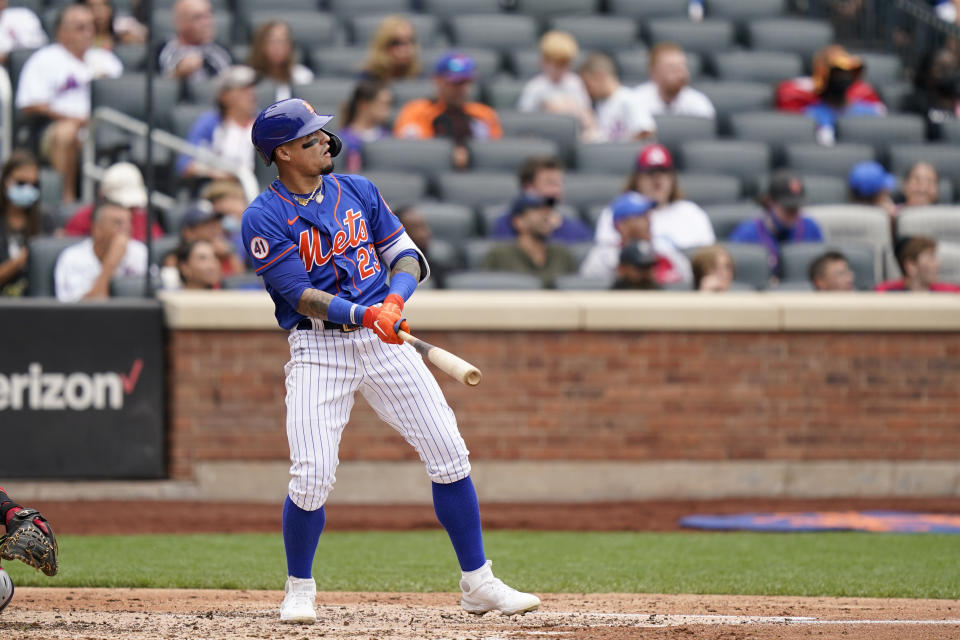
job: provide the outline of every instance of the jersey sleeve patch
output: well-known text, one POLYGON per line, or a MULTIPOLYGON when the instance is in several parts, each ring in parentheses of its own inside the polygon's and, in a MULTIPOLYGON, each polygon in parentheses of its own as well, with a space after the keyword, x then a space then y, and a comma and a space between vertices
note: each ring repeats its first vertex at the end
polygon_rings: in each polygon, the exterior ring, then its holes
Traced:
POLYGON ((250 252, 252 256, 259 260, 263 260, 268 257, 270 249, 269 243, 262 236, 254 236, 250 242, 250 252))

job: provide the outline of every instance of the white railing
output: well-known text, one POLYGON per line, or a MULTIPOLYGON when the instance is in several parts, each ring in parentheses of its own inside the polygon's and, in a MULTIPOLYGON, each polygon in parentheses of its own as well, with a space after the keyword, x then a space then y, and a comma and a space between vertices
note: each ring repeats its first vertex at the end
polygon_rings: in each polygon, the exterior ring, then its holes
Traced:
POLYGON ((13 102, 14 98, 12 86, 9 75, 4 67, 0 66, 0 138, 0 157, 4 162, 9 158, 12 148, 13 126, 12 120, 13 116, 13 102))

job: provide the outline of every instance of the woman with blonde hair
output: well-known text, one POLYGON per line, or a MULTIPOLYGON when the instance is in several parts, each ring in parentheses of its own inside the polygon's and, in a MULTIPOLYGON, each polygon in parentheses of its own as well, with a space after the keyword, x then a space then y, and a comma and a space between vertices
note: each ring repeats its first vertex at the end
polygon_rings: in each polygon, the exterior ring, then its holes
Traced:
POLYGON ((704 248, 697 252, 691 260, 694 282, 694 290, 705 292, 721 292, 730 290, 733 280, 735 266, 731 255, 722 245, 717 244, 704 248))
POLYGON ((276 85, 276 101, 293 97, 293 85, 306 84, 313 81, 314 75, 308 68, 297 62, 292 36, 289 26, 281 21, 270 21, 261 25, 254 34, 248 63, 257 73, 259 79, 268 79, 276 85))
POLYGON ((384 18, 372 37, 369 46, 368 55, 361 74, 361 78, 377 80, 384 83, 415 78, 420 75, 420 53, 414 26, 410 21, 399 15, 392 15, 384 18))

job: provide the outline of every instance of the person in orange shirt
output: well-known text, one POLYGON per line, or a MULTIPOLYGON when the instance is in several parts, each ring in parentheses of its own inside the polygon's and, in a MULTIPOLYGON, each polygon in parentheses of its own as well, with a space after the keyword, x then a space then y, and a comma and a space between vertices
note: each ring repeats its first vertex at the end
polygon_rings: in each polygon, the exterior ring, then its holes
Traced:
POLYGON ((469 165, 469 153, 466 144, 469 139, 498 139, 502 137, 502 129, 496 112, 487 105, 467 100, 476 76, 476 64, 470 56, 456 53, 447 53, 438 60, 434 68, 433 78, 436 91, 436 99, 419 99, 408 102, 399 113, 394 125, 394 135, 399 138, 424 139, 438 137, 452 138, 454 144, 453 163, 456 168, 463 169, 469 165))

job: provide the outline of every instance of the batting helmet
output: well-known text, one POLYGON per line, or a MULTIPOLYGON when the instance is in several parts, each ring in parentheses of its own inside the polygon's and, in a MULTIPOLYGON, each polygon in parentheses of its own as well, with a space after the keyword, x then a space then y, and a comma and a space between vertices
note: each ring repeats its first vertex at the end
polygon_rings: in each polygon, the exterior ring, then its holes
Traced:
POLYGON ((266 165, 270 165, 273 159, 274 149, 285 143, 321 130, 330 137, 329 148, 331 156, 338 155, 343 145, 337 136, 322 128, 335 116, 317 114, 313 106, 304 100, 297 98, 291 98, 274 103, 267 107, 259 114, 254 123, 251 136, 253 144, 266 165))

